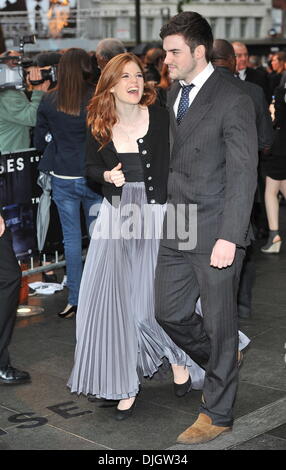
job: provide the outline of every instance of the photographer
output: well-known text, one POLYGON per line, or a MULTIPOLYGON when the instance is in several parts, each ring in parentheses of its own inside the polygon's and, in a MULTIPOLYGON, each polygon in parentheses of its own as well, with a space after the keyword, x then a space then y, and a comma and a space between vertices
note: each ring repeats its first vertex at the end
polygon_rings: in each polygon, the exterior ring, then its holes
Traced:
MULTIPOLYGON (((0 153, 11 152, 18 150, 30 148, 30 129, 35 126, 38 107, 43 95, 49 88, 50 84, 50 80, 45 80, 44 82, 37 85, 32 86, 31 100, 28 99, 24 91, 15 89, 5 89, 0 91, 0 153)), ((28 68, 27 78, 27 82, 30 86, 31 81, 41 81, 42 77, 40 68, 36 66, 32 66, 28 68)), ((14 51, 9 51, 2 56, 12 56, 11 60, 5 63, 11 68, 16 67, 16 62, 13 58, 20 54, 14 51)))
POLYGON ((5 224, 0 211, 0 296, 1 300, 0 317, 0 384, 18 384, 29 383, 31 379, 29 373, 24 371, 18 370, 11 366, 9 357, 8 348, 14 327, 18 302, 21 278, 21 272, 15 255, 13 251, 10 232, 5 228, 5 224))

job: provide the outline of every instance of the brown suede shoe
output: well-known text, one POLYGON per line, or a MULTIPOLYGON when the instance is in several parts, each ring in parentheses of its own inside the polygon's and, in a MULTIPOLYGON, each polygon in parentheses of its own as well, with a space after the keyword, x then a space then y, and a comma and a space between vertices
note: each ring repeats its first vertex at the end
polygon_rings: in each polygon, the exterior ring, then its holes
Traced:
POLYGON ((214 439, 224 432, 228 432, 232 430, 232 427, 227 427, 217 426, 212 424, 212 419, 207 415, 201 412, 193 425, 186 429, 183 433, 179 435, 177 439, 177 443, 184 444, 197 444, 207 442, 214 439))

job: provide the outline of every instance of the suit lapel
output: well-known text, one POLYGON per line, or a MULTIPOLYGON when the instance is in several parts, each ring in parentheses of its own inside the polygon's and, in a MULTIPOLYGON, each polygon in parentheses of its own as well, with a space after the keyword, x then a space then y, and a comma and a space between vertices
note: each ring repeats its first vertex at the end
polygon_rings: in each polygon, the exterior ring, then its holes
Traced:
POLYGON ((219 73, 215 70, 202 87, 196 96, 179 126, 177 124, 173 109, 173 106, 179 91, 180 85, 178 84, 177 92, 175 98, 170 94, 170 107, 171 105, 171 99, 173 97, 171 113, 171 131, 173 135, 173 144, 172 151, 175 152, 190 136, 194 130, 209 111, 213 104, 213 98, 215 95, 215 88, 218 82, 219 77, 219 73))
POLYGON ((176 118, 173 107, 180 89, 181 87, 178 81, 171 87, 171 89, 168 95, 168 101, 167 105, 169 109, 170 119, 170 148, 172 152, 172 149, 178 126, 176 120, 176 118))

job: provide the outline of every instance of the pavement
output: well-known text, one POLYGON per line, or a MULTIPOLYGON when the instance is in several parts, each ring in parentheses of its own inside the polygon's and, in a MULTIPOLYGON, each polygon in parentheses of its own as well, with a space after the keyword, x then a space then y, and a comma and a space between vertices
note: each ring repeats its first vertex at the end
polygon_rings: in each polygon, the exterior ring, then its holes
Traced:
MULTIPOLYGON (((29 298, 28 304, 44 308, 41 314, 32 316, 18 317, 10 349, 12 364, 18 368, 29 371, 32 377, 31 384, 15 386, 0 385, 0 450, 72 450, 94 450, 103 458, 111 458, 113 451, 120 451, 122 457, 132 451, 146 451, 160 454, 195 455, 195 451, 210 450, 286 450, 286 253, 286 242, 279 255, 266 255, 259 252, 263 241, 258 241, 255 246, 256 280, 253 292, 253 308, 251 318, 240 321, 240 329, 251 338, 251 342, 245 353, 245 359, 240 372, 240 382, 235 407, 235 420, 233 431, 203 445, 187 446, 176 444, 176 437, 196 420, 201 396, 201 391, 192 391, 185 397, 178 399, 173 394, 171 373, 162 379, 145 380, 132 417, 122 423, 114 420, 114 408, 99 408, 82 396, 72 395, 66 385, 72 367, 75 344, 75 319, 61 319, 55 314, 66 305, 67 289, 52 295, 37 295, 29 298)), ((282 236, 286 241, 286 206, 281 206, 282 236)), ((119 466, 128 467, 128 462, 121 461, 119 466)), ((57 276, 61 277, 63 273, 59 271, 57 276)))

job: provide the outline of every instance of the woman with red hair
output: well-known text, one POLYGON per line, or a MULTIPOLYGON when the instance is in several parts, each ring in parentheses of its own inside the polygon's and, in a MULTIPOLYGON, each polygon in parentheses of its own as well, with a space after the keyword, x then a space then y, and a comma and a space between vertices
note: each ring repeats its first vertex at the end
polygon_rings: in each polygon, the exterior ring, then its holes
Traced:
POLYGON ((163 358, 167 358, 172 367, 174 375, 174 391, 177 396, 184 396, 192 387, 201 388, 204 372, 185 353, 174 344, 155 320, 153 292, 154 276, 167 195, 167 183, 169 163, 168 133, 169 129, 168 110, 152 104, 156 101, 155 91, 144 86, 142 65, 138 58, 130 53, 123 53, 111 59, 103 70, 88 110, 87 177, 101 184, 104 198, 92 235, 81 284, 77 317, 77 341, 74 366, 68 385, 72 392, 91 394, 90 401, 111 400, 100 406, 118 405, 115 416, 117 420, 127 419, 132 413, 143 376, 152 377, 163 363, 163 358))

